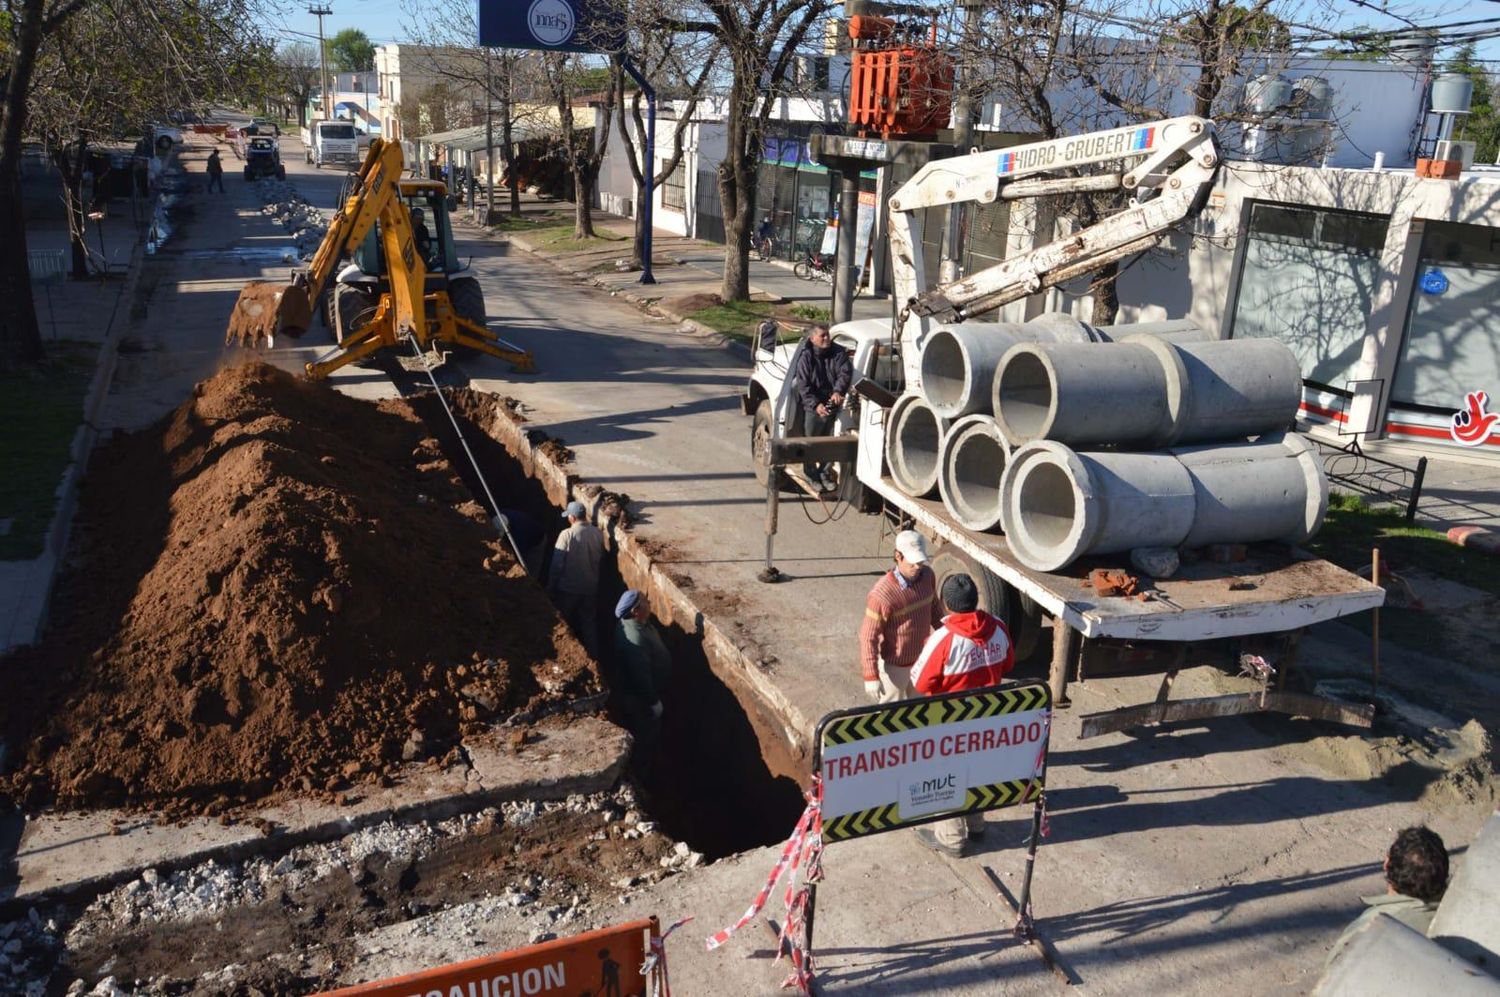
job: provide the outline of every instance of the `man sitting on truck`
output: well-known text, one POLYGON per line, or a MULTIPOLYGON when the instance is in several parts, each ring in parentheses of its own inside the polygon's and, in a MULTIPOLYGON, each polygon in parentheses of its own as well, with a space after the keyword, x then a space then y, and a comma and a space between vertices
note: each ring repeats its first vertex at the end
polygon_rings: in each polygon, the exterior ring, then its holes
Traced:
POLYGON ((876 702, 887 703, 912 697, 911 670, 928 636, 942 618, 935 592, 935 578, 929 565, 925 539, 915 531, 907 530, 898 534, 895 543, 894 568, 879 579, 868 594, 865 615, 859 634, 861 667, 866 691, 876 702))
MULTIPOLYGON (((838 408, 843 402, 852 381, 852 364, 845 349, 833 343, 829 326, 825 323, 817 323, 812 327, 807 344, 797 357, 794 375, 803 409, 804 436, 823 436, 831 433, 838 408)), ((809 483, 826 491, 833 491, 836 485, 827 463, 804 462, 803 471, 809 483)))
MULTIPOLYGON (((1007 628, 999 618, 979 608, 978 587, 968 574, 953 574, 943 581, 940 596, 948 614, 927 640, 911 672, 911 684, 916 695, 934 695, 998 686, 1014 666, 1013 646, 1007 628)), ((964 857, 968 842, 980 840, 985 829, 982 813, 970 813, 915 829, 918 838, 925 846, 953 857, 964 857)))

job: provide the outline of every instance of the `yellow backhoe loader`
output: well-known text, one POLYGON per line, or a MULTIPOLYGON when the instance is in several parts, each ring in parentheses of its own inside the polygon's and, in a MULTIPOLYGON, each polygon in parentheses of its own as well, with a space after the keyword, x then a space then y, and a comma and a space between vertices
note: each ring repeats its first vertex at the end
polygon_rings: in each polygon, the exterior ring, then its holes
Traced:
POLYGON ((439 182, 401 178, 403 163, 399 144, 375 139, 350 184, 346 198, 307 268, 294 271, 288 284, 254 280, 243 289, 233 309, 225 341, 251 346, 271 346, 277 334, 299 337, 311 325, 313 313, 342 259, 352 257, 329 298, 325 317, 338 346, 305 367, 308 377, 317 379, 380 350, 410 340, 425 354, 436 342, 462 346, 510 361, 519 373, 535 370, 531 353, 497 337, 485 327, 483 298, 477 283, 456 260, 449 223, 447 189, 439 182), (425 226, 430 216, 437 233, 425 226))

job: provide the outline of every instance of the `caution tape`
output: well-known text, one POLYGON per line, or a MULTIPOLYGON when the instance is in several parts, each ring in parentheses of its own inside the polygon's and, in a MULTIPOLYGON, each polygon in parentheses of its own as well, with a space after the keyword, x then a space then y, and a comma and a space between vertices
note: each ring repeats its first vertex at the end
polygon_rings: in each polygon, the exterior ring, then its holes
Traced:
POLYGON ((706 940, 706 950, 711 951, 721 946, 741 928, 750 922, 764 907, 777 883, 793 863, 794 858, 800 860, 803 845, 815 814, 820 811, 821 797, 821 782, 818 776, 813 775, 813 791, 809 793, 808 803, 786 843, 765 884, 742 916, 733 924, 715 933, 706 940))
POLYGON ((665 944, 667 937, 694 919, 690 915, 675 922, 659 935, 652 935, 650 942, 650 951, 641 967, 641 975, 649 980, 651 997, 671 997, 670 982, 668 972, 665 944))

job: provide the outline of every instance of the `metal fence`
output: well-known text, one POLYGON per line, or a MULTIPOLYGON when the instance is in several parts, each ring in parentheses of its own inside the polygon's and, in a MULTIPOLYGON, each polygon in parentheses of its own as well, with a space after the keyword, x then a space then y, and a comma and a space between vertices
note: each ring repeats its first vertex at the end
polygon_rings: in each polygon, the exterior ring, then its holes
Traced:
POLYGON ((1428 461, 1426 457, 1419 457, 1414 468, 1364 453, 1356 440, 1341 446, 1313 436, 1305 436, 1317 446, 1328 480, 1360 496, 1401 506, 1407 522, 1413 521, 1420 497, 1428 461))
POLYGON ((35 281, 61 280, 66 274, 67 270, 64 260, 65 255, 62 250, 34 250, 27 253, 30 278, 35 281))

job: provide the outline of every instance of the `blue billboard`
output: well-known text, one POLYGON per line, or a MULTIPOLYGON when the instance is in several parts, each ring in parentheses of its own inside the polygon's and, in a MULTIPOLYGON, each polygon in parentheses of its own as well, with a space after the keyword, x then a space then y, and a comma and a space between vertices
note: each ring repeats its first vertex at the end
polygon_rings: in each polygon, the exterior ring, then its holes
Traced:
POLYGON ((554 51, 596 53, 619 52, 624 48, 626 37, 624 18, 619 5, 608 0, 478 0, 479 45, 488 47, 532 49, 554 51))

